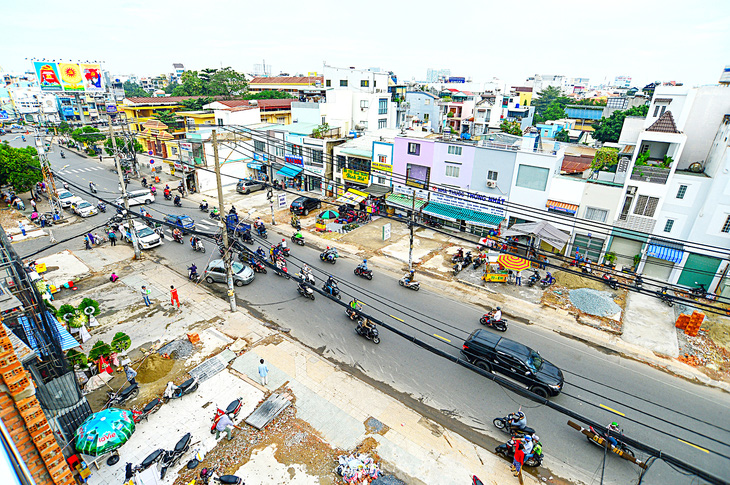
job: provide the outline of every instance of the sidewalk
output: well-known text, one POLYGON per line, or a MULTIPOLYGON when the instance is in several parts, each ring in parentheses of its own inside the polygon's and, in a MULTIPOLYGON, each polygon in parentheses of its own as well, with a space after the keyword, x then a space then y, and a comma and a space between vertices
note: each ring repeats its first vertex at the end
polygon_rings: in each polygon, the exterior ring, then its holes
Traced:
MULTIPOLYGON (((335 457, 358 449, 376 455, 382 469, 409 484, 465 485, 475 473, 486 484, 518 483, 509 470, 509 463, 433 422, 385 394, 355 378, 288 337, 263 325, 244 309, 231 314, 226 301, 212 297, 204 285, 196 286, 171 270, 148 260, 131 261, 129 247, 105 248, 53 257, 48 261, 67 268, 58 278, 81 276, 76 293, 65 292, 57 302, 75 302, 88 295, 99 299, 102 309, 99 328, 92 329, 92 338, 83 348, 100 339, 107 341, 118 331, 129 333, 135 348, 129 355, 141 355, 141 347, 157 347, 164 343, 185 338, 190 331, 200 334, 202 344, 184 361, 177 361, 188 371, 211 357, 231 361, 227 367, 201 383, 197 392, 166 404, 147 421, 139 424, 131 439, 120 449, 121 461, 112 467, 102 463, 99 471, 93 470, 89 485, 123 482, 125 463, 137 464, 156 448, 170 449, 185 432, 192 432, 194 447, 207 454, 202 466, 221 466, 227 473, 236 472, 247 484, 272 483, 259 474, 264 470, 271 476, 278 473, 292 483, 341 483, 334 479, 335 457), (291 392, 294 405, 260 432, 240 423, 273 390, 291 392), (218 443, 209 431, 214 405, 224 406, 237 397, 243 397, 244 407, 235 422, 246 431, 236 431, 231 443, 222 438, 218 443), (256 367, 262 357, 270 369, 268 387, 260 386, 256 367), (148 308, 142 305, 138 287, 145 283, 152 289, 153 305, 148 308), (169 284, 179 287, 182 309, 169 307, 169 284), (107 276, 112 269, 122 276, 119 283, 109 283, 107 276), (72 262, 77 256, 84 264, 72 262)), ((183 469, 192 453, 188 453, 162 483, 188 483, 199 470, 183 469)), ((172 378, 178 383, 183 377, 163 376, 153 383, 142 383, 143 393, 130 404, 141 406, 151 398, 149 390, 172 378)), ((525 473, 525 483, 536 484, 539 480, 525 473)), ((116 375, 117 383, 123 383, 123 376, 116 375)))

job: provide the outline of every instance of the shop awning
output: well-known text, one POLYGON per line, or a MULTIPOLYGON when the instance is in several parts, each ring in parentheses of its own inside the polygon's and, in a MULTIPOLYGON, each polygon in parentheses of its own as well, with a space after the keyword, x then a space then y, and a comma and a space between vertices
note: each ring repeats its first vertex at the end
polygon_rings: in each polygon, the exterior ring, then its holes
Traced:
POLYGON ((301 173, 303 168, 290 165, 286 165, 276 172, 277 176, 278 175, 289 178, 295 177, 301 173))
POLYGON ((249 162, 248 164, 247 162, 247 167, 252 169, 259 170, 263 167, 262 163, 256 162, 249 162))
POLYGON ((682 244, 650 237, 649 243, 647 247, 646 254, 648 257, 652 257, 676 263, 681 263, 684 253, 682 244))
POLYGON ((475 211, 435 202, 429 202, 423 210, 424 213, 443 219, 455 222, 459 220, 463 220, 468 223, 484 227, 497 228, 505 218, 489 213, 475 211))
POLYGON ((374 197, 381 197, 391 192, 392 188, 388 186, 378 185, 375 184, 361 190, 367 193, 374 197))
POLYGON ((461 215, 460 208, 434 202, 429 202, 425 208, 423 209, 423 213, 434 216, 438 218, 448 220, 454 222, 458 221, 461 215))
POLYGON ((367 198, 368 194, 355 189, 348 189, 348 191, 337 199, 335 202, 339 204, 352 204, 350 205, 358 204, 367 198))
POLYGON ((574 214, 578 211, 578 205, 574 204, 571 204, 554 200, 548 200, 545 207, 552 209, 574 214))
POLYGON ((501 234, 505 237, 514 236, 526 236, 535 237, 547 243, 560 251, 570 239, 569 235, 544 221, 534 222, 515 224, 501 234))
MULTIPOLYGON (((385 200, 387 204, 391 206, 397 206, 406 209, 410 210, 413 206, 413 198, 409 196, 401 194, 388 194, 385 200)), ((426 202, 425 200, 417 199, 416 197, 415 204, 415 208, 417 211, 422 209, 426 202)))

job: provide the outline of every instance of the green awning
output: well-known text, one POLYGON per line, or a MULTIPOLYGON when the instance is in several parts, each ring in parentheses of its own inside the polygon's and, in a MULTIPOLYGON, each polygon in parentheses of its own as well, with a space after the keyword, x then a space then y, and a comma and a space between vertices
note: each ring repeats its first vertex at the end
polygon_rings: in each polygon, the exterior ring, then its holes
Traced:
MULTIPOLYGON (((385 200, 388 205, 395 206, 410 210, 413 206, 413 198, 402 194, 388 194, 385 200)), ((427 202, 423 200, 417 199, 415 201, 415 209, 420 210, 427 202)))
POLYGON ((497 228, 505 218, 497 215, 448 205, 435 202, 429 202, 422 212, 436 217, 454 222, 459 220, 463 220, 468 223, 475 225, 492 228, 497 228))

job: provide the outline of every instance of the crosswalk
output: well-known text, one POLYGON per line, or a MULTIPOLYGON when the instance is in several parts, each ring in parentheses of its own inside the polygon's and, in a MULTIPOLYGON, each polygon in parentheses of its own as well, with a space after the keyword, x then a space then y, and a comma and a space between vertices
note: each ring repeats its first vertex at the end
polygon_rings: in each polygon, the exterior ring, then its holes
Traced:
POLYGON ((75 169, 71 169, 60 171, 55 172, 60 175, 69 174, 73 174, 103 170, 103 167, 100 167, 96 166, 94 167, 83 168, 75 169))

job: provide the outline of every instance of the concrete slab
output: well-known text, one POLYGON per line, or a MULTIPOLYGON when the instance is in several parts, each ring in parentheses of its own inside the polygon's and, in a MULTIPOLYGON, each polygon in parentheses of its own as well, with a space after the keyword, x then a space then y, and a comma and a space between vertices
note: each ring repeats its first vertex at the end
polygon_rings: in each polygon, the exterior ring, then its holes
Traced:
POLYGON ((74 254, 69 249, 61 252, 35 260, 37 264, 46 264, 47 272, 42 275, 52 283, 66 282, 70 280, 75 281, 81 277, 87 277, 91 272, 90 268, 74 254))
POLYGON ((646 295, 630 292, 627 298, 624 319, 622 339, 627 342, 641 346, 653 351, 676 358, 679 354, 678 340, 675 325, 675 311, 656 298, 646 295))
POLYGON ((271 445, 261 450, 253 451, 250 461, 238 469, 234 474, 243 480, 246 485, 267 485, 276 483, 294 485, 317 485, 320 483, 318 478, 307 474, 306 470, 306 466, 297 464, 291 465, 285 465, 277 461, 275 455, 276 449, 276 445, 271 445))

